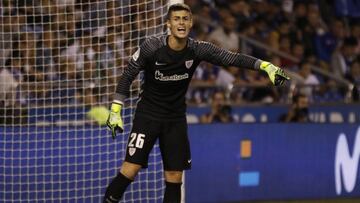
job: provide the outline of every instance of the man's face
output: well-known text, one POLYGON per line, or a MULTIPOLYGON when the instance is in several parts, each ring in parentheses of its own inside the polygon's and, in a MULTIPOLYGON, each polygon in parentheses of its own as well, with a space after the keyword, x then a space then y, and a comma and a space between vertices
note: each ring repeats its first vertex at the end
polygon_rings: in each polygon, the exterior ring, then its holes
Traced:
POLYGON ((307 78, 311 73, 311 69, 310 64, 303 64, 299 72, 299 74, 305 78, 307 78))
POLYGON ((309 104, 308 98, 306 97, 299 97, 298 101, 297 102, 297 108, 301 109, 306 108, 308 108, 309 104))
POLYGON ((236 28, 236 19, 234 17, 231 16, 227 17, 224 21, 224 29, 228 32, 234 31, 236 28))
POLYGON ((225 99, 224 94, 223 94, 219 92, 218 92, 213 95, 213 99, 212 104, 213 108, 215 108, 219 110, 224 104, 225 103, 225 99))
POLYGON ((192 22, 192 18, 191 14, 187 11, 183 10, 179 11, 175 11, 171 12, 170 19, 168 19, 167 24, 167 25, 171 32, 171 34, 177 38, 181 38, 180 39, 188 37, 190 30, 193 24, 192 22))

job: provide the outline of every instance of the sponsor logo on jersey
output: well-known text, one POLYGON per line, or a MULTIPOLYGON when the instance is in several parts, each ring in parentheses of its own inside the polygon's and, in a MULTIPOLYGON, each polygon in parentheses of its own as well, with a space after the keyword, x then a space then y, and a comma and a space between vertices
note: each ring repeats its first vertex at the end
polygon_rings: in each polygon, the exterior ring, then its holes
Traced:
POLYGON ((133 60, 136 61, 137 61, 138 57, 139 59, 140 52, 140 48, 138 48, 138 49, 132 56, 133 60))
POLYGON ((173 74, 175 75, 166 76, 158 70, 156 70, 155 73, 155 79, 161 81, 176 81, 183 80, 189 78, 189 74, 187 73, 185 73, 181 75, 173 74))
POLYGON ((132 156, 135 154, 136 150, 136 148, 134 148, 130 147, 129 150, 129 155, 132 156))
POLYGON ((360 127, 359 127, 356 134, 352 154, 350 151, 350 147, 348 143, 347 139, 344 133, 340 134, 337 141, 335 159, 335 179, 336 192, 339 196, 342 191, 342 186, 344 186, 345 191, 349 193, 353 191, 356 185, 356 181, 358 180, 357 176, 359 167, 360 151, 360 127))
POLYGON ((185 62, 186 69, 187 67, 189 69, 193 64, 193 60, 188 60, 186 61, 185 62))

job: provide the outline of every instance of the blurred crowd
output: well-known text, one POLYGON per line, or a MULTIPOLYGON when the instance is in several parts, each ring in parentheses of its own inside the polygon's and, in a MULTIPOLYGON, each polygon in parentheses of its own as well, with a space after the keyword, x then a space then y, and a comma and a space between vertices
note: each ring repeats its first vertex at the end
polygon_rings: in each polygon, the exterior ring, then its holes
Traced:
MULTIPOLYGON (((204 81, 211 84, 215 84, 232 89, 228 97, 232 102, 262 102, 271 103, 289 99, 287 95, 305 94, 311 102, 335 102, 344 101, 349 92, 352 91, 350 96, 352 101, 359 101, 360 67, 360 3, 354 1, 293 0, 233 0, 227 1, 223 0, 205 1, 186 0, 185 2, 191 6, 195 15, 195 21, 193 36, 198 39, 210 41, 226 49, 251 55, 269 61, 295 74, 292 81, 296 86, 291 93, 269 86, 269 81, 266 76, 261 73, 230 67, 222 68, 204 63, 198 68, 194 83, 204 86, 204 81), (262 45, 268 46, 271 50, 263 49, 255 44, 247 42, 247 38, 254 39, 262 45), (351 90, 346 83, 342 83, 343 79, 356 85, 351 90), (320 72, 326 72, 335 77, 330 78, 320 72), (282 55, 275 54, 282 51, 282 55)), ((210 95, 209 90, 203 89, 191 93, 188 99, 193 99, 195 103, 200 103, 210 95)))
POLYGON ((139 0, 135 5, 131 1, 105 0, 6 0, 1 1, 0 12, 0 75, 1 80, 0 99, 2 106, 10 106, 33 103, 54 105, 68 103, 82 104, 89 106, 109 102, 115 90, 116 82, 126 66, 130 56, 145 37, 164 32, 163 14, 166 10, 165 1, 153 1, 149 3, 145 0, 139 0))
MULTIPOLYGON (((284 101, 289 94, 290 89, 294 93, 300 92, 309 97, 310 101, 343 101, 348 89, 335 80, 313 71, 313 67, 326 71, 338 78, 345 79, 356 85, 352 93, 353 101, 359 101, 360 69, 360 5, 356 1, 290 0, 184 0, 192 8, 195 22, 191 36, 196 39, 209 41, 229 50, 243 53, 267 60, 296 74, 292 81, 298 85, 294 88, 275 88, 271 86, 266 75, 259 72, 233 67, 220 67, 205 63, 200 64, 194 75, 193 82, 187 96, 189 103, 201 104, 210 102, 216 92, 222 91, 227 101, 234 103, 255 102, 271 103, 284 101), (247 42, 244 38, 249 38, 269 47, 271 51, 247 42), (285 54, 276 55, 279 51, 285 54), (341 3, 345 2, 348 7, 341 3)), ((96 104, 105 104, 111 100, 118 78, 127 64, 129 57, 145 37, 166 33, 165 23, 166 1, 162 0, 147 1, 137 0, 135 5, 131 0, 5 0, 0 2, 0 106, 26 105, 30 103, 53 104, 72 103, 90 106, 96 104)))

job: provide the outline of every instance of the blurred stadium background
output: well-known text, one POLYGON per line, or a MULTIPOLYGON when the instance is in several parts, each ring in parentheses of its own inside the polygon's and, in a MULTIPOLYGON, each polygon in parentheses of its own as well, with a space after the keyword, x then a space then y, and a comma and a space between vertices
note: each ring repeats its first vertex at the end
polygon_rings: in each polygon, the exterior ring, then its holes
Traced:
MULTIPOLYGON (((357 202, 360 195, 359 165, 360 151, 360 106, 359 102, 360 78, 360 1, 353 0, 184 0, 193 10, 195 23, 191 35, 194 39, 210 41, 229 50, 248 54, 271 62, 285 69, 293 79, 283 87, 273 87, 262 73, 231 67, 220 67, 205 63, 200 64, 195 74, 187 95, 189 129, 193 159, 193 169, 185 174, 185 202, 301 202, 305 201, 322 202, 357 202), (294 104, 298 94, 305 98, 302 104, 294 104)), ((145 38, 165 33, 165 14, 169 4, 183 1, 147 0, 1 0, 0 8, 0 202, 99 202, 109 180, 114 176, 123 156, 141 80, 141 75, 133 84, 130 98, 125 112, 126 132, 113 141, 104 124, 117 80, 126 67, 128 59, 145 38)), ((161 202, 163 186, 161 158, 156 148, 151 155, 149 171, 143 171, 127 193, 124 202, 161 202)))

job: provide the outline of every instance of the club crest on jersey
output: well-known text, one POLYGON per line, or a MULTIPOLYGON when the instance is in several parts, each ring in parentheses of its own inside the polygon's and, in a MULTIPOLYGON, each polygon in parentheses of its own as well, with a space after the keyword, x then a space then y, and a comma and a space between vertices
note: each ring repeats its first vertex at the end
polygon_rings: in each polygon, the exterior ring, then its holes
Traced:
POLYGON ((187 67, 189 69, 193 64, 193 60, 188 60, 186 61, 185 62, 186 69, 187 67))
POLYGON ((136 148, 129 148, 129 155, 132 156, 135 154, 136 150, 136 148))
POLYGON ((136 61, 137 61, 138 57, 139 59, 140 51, 140 47, 132 56, 133 60, 136 61))

